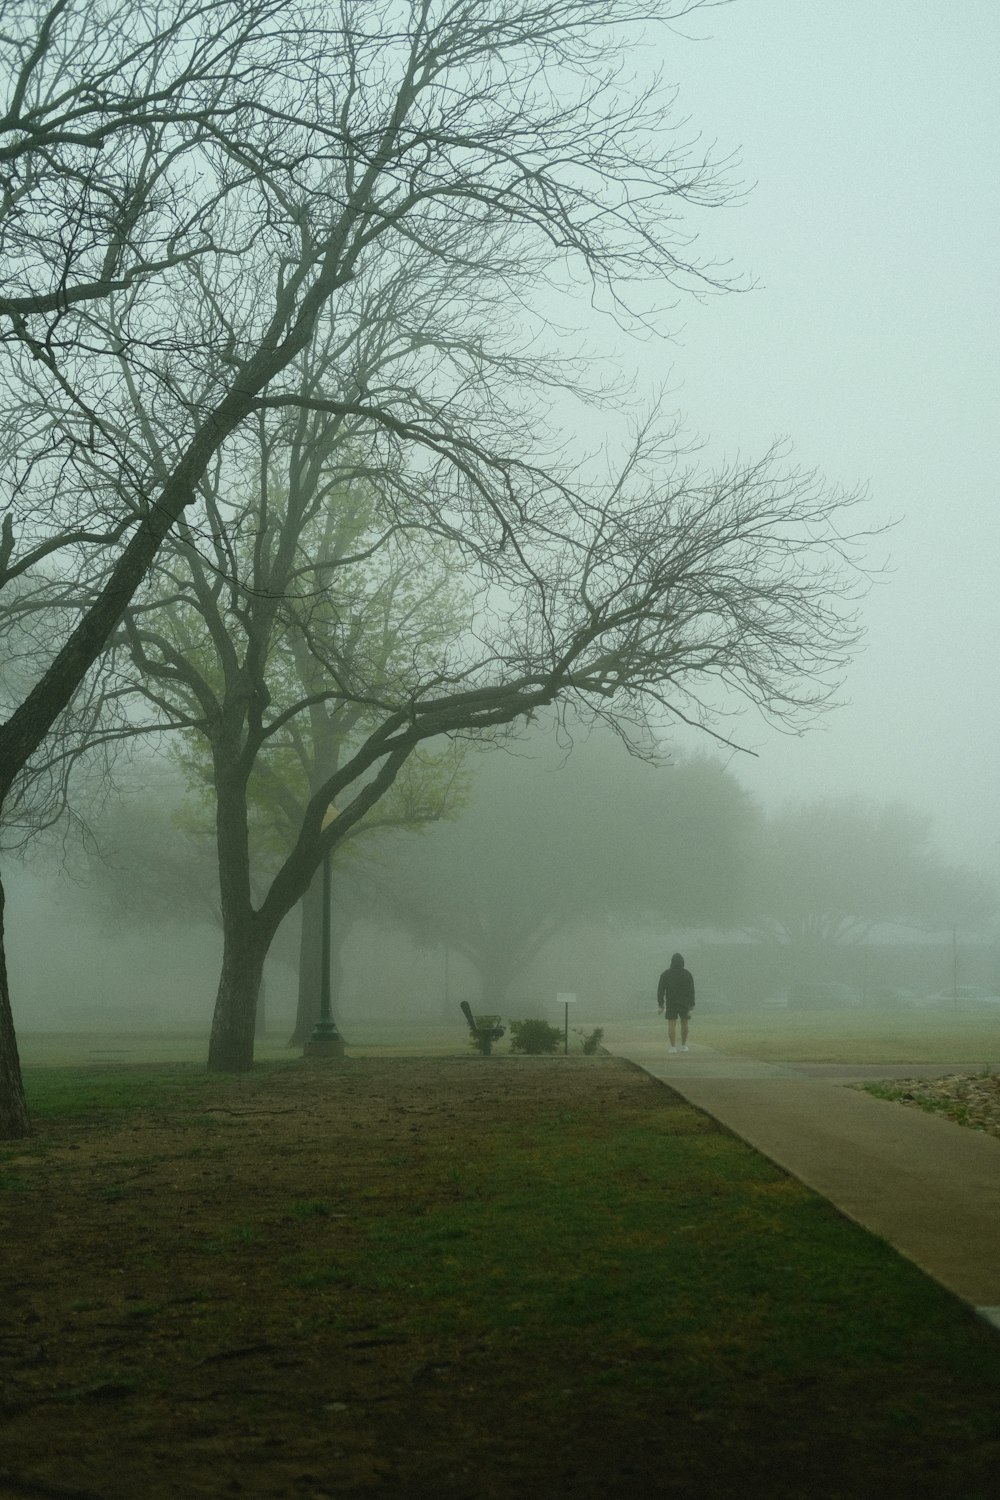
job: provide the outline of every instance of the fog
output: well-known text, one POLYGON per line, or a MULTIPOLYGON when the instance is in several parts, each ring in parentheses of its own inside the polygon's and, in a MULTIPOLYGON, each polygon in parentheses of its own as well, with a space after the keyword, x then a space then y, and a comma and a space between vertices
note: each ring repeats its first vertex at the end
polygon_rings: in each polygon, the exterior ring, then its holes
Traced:
MULTIPOLYGON (((899 519, 886 544, 891 572, 864 605, 868 645, 846 680, 843 707, 803 739, 785 738, 744 722, 741 731, 760 759, 739 758, 738 775, 771 805, 788 796, 864 790, 877 798, 899 796, 934 814, 940 841, 953 858, 996 867, 1000 858, 1000 791, 996 771, 1000 537, 997 510, 1000 282, 1000 120, 994 99, 1000 51, 1000 10, 988 0, 948 7, 898 0, 791 5, 782 0, 755 0, 692 17, 687 31, 706 38, 695 47, 672 47, 664 63, 695 125, 724 149, 739 147, 749 192, 744 206, 711 216, 705 242, 757 279, 756 291, 681 309, 684 327, 668 365, 674 399, 713 446, 756 453, 774 434, 790 437, 798 460, 846 486, 868 484, 874 517, 899 519)), ((647 348, 638 368, 644 381, 664 378, 662 351, 647 348)))
MULTIPOLYGON (((897 522, 870 559, 887 567, 863 605, 867 647, 849 671, 839 707, 803 736, 781 735, 747 714, 726 729, 750 754, 723 755, 723 763, 766 812, 793 798, 863 796, 877 803, 899 799, 934 818, 934 842, 948 860, 992 870, 1000 868, 1000 795, 997 774, 997 536, 998 256, 1000 125, 995 105, 1000 13, 991 0, 968 0, 953 8, 899 1, 790 5, 787 0, 745 0, 692 16, 684 29, 697 43, 656 43, 666 78, 678 83, 681 111, 721 152, 740 151, 746 202, 704 218, 701 249, 754 281, 754 289, 677 306, 674 342, 624 345, 595 324, 593 340, 645 394, 665 390, 709 455, 758 454, 777 436, 790 439, 795 460, 848 487, 868 486, 871 523, 897 522)), ((21 1029, 131 1027, 208 1029, 218 966, 219 936, 210 919, 184 930, 97 928, 65 883, 13 868, 8 916, 14 1013, 21 1029)), ((609 1002, 637 1010, 674 944, 690 945, 721 1005, 732 1002, 747 968, 713 956, 717 935, 668 926, 632 932, 593 925, 556 938, 512 997, 520 1004, 578 987, 594 1012, 609 1002)), ((384 925, 354 927, 346 941, 341 1002, 345 1018, 418 1010, 430 1018, 477 994, 473 969, 444 945, 416 947, 384 925)), ((950 937, 939 931, 885 983, 934 991, 952 979, 950 937)), ((275 957, 269 976, 270 1025, 291 1025, 295 980, 285 958, 275 957)), ((991 958, 968 957, 964 978, 989 986, 991 958)), ((756 997, 787 989, 788 976, 774 975, 753 985, 756 997)), ((861 989, 872 977, 859 958, 847 981, 861 989)), ((679 746, 690 753, 697 739, 681 734, 679 746)))
MULTIPOLYGON (((363 856, 336 861, 332 908, 335 1012, 348 1040, 387 1023, 451 1025, 461 1045, 460 1001, 508 1017, 537 1015, 561 1022, 558 993, 575 993, 574 1023, 653 1015, 656 976, 677 947, 697 974, 701 1016, 748 1011, 765 1004, 835 1012, 862 1009, 902 1026, 943 1001, 991 1005, 1000 977, 994 926, 996 897, 979 878, 957 876, 928 835, 927 820, 914 810, 860 801, 812 805, 805 816, 770 817, 719 757, 680 755, 658 766, 631 756, 610 731, 573 726, 574 746, 544 720, 493 748, 467 755, 465 808, 417 835, 392 830, 369 836, 363 856)), ((213 913, 212 839, 169 831, 185 802, 183 784, 167 773, 154 782, 157 820, 142 795, 133 798, 155 872, 137 859, 132 820, 96 820, 106 859, 60 861, 54 848, 11 882, 10 921, 15 1016, 23 1032, 119 1033, 141 1031, 207 1033, 219 970, 222 937, 213 913)), ((298 915, 293 913, 271 951, 258 1034, 288 1040, 295 1024, 298 915)))

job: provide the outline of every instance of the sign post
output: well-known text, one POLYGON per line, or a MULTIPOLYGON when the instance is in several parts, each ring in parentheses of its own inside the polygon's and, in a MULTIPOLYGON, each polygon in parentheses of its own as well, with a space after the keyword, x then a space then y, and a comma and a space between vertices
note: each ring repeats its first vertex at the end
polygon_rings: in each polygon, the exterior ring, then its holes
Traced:
POLYGON ((568 1055, 568 1023, 569 1005, 575 1003, 577 998, 576 993, 558 992, 556 997, 557 1003, 562 1003, 564 1006, 564 1055, 568 1055))

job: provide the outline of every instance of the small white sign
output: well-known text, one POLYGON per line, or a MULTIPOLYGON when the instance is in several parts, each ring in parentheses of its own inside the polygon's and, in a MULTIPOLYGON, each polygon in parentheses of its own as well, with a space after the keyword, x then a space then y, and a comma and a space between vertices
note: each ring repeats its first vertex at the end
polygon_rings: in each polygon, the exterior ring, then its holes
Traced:
POLYGON ((575 1003, 577 999, 576 993, 570 993, 558 992, 556 997, 557 1003, 566 1004, 575 1003))

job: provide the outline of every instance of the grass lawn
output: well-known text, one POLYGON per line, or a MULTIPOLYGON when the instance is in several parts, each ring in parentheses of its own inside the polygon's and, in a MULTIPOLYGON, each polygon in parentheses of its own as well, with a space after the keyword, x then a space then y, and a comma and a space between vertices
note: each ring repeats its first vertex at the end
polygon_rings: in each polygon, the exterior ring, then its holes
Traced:
MULTIPOLYGON (((1000 1007, 951 1010, 946 1005, 934 1010, 790 1011, 780 1007, 736 1008, 724 1012, 696 1007, 691 1040, 727 1052, 775 1062, 890 1063, 975 1063, 1000 1066, 1000 1007)), ((18 1037, 24 1066, 103 1065, 188 1062, 203 1064, 207 1055, 208 1035, 173 1033, 84 1034, 30 1033, 18 1037)), ((351 1021, 342 1025, 352 1057, 372 1057, 465 1055, 469 1047, 466 1026, 456 1006, 455 1022, 351 1021)), ((582 1033, 604 1024, 617 1036, 662 1034, 662 1024, 652 1006, 648 1015, 626 1019, 589 1019, 570 1029, 570 1051, 580 1051, 582 1033)), ((282 1063, 296 1057, 284 1032, 257 1039, 256 1061, 282 1063)), ((495 1046, 499 1056, 509 1054, 508 1036, 495 1046)), ((524 1007, 513 1006, 512 1014, 519 1019, 524 1007)))
POLYGON ((36 1137, 0 1147, 5 1292, 0 1302, 0 1495, 71 1494, 108 1500, 199 1495, 461 1497, 748 1496, 993 1496, 1000 1453, 1000 1338, 917 1270, 646 1075, 613 1058, 479 1058, 466 1054, 438 1059, 355 1057, 336 1065, 282 1059, 240 1079, 211 1078, 195 1066, 27 1067, 36 1137))
MULTIPOLYGON (((137 1064, 164 1063, 189 1063, 205 1065, 209 1042, 208 1033, 178 1032, 91 1032, 85 1033, 21 1032, 17 1039, 23 1067, 104 1066, 118 1067, 137 1064)), ((420 1024, 379 1021, 360 1023, 343 1028, 353 1056, 421 1056, 464 1055, 468 1049, 468 1029, 456 1005, 456 1023, 420 1024)), ((287 1031, 256 1038, 254 1059, 259 1063, 282 1063, 301 1057, 301 1048, 289 1048, 287 1031)))
POLYGON ((933 1010, 901 1010, 896 1012, 855 1010, 823 1012, 791 1011, 781 1008, 695 1012, 691 1039, 728 1053, 750 1056, 769 1062, 893 1063, 1000 1063, 1000 1009, 950 1010, 944 1006, 933 1010))

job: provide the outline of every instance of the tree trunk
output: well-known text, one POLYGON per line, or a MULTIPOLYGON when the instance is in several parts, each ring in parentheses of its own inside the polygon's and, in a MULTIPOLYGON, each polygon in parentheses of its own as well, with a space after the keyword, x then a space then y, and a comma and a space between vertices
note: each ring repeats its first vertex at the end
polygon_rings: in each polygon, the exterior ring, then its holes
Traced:
POLYGON ((516 923, 490 924, 474 951, 466 951, 466 955, 473 964, 479 976, 481 988, 481 1013, 501 1014, 508 1003, 507 997, 514 981, 527 972, 538 955, 564 923, 550 917, 543 919, 527 932, 520 932, 516 923))
POLYGON ((22 1139, 30 1134, 30 1123, 23 1088, 18 1051, 10 1003, 4 944, 4 890, 0 881, 0 1140, 22 1139))
POLYGON ((253 1065, 256 1012, 267 947, 260 943, 248 922, 234 923, 225 934, 222 967, 217 994, 208 1057, 208 1071, 240 1073, 249 1071, 253 1065))
POLYGON ((208 1070, 235 1073, 248 1072, 253 1066, 255 1028, 258 1000, 269 943, 252 902, 245 776, 240 761, 238 736, 227 727, 213 744, 214 775, 217 797, 216 820, 223 941, 222 967, 217 993, 208 1058, 208 1070))
POLYGON ((318 869, 300 903, 301 923, 298 975, 298 995, 295 1027, 289 1041, 289 1047, 303 1046, 311 1034, 319 1014, 320 994, 322 900, 322 881, 318 869))
POLYGON ((510 986, 516 971, 514 967, 493 960, 487 965, 478 966, 481 986, 480 1014, 502 1014, 510 986))
POLYGON ((442 985, 439 1012, 439 1020, 451 1023, 455 1020, 454 1012, 458 1002, 455 997, 451 971, 451 952, 448 944, 444 942, 442 946, 443 956, 442 985))

